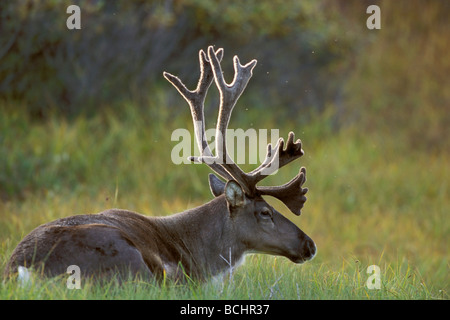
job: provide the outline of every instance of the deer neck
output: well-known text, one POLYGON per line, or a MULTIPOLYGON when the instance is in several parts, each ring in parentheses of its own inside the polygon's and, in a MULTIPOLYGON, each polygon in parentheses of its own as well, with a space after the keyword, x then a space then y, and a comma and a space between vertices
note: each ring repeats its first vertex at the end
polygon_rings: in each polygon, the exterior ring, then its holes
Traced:
POLYGON ((205 270, 213 276, 230 270, 241 260, 245 252, 245 246, 239 240, 229 214, 225 198, 224 196, 220 196, 201 206, 167 217, 160 219, 161 222, 166 232, 173 241, 172 246, 179 256, 175 259, 181 260, 183 264, 187 264, 191 274, 204 273, 205 270))

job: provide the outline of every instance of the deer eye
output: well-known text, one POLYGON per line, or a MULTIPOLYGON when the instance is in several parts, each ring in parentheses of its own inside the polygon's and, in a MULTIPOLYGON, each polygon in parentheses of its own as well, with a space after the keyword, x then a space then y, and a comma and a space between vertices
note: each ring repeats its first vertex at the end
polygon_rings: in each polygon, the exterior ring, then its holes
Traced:
POLYGON ((260 211, 260 215, 264 218, 271 218, 272 214, 271 210, 267 208, 264 208, 260 211))

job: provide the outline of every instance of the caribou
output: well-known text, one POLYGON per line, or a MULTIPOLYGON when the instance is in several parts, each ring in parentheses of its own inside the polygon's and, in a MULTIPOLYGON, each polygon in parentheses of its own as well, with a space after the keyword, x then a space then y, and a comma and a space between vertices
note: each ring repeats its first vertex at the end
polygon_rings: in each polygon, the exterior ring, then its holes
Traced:
POLYGON ((306 180, 306 170, 303 166, 293 179, 281 186, 256 186, 260 181, 284 166, 299 158, 304 154, 301 141, 294 138, 294 133, 290 132, 286 144, 281 137, 273 148, 270 142, 267 146, 266 159, 252 172, 244 172, 227 153, 226 133, 233 108, 247 85, 257 61, 253 60, 243 66, 236 55, 233 59, 234 78, 230 84, 225 81, 220 64, 223 56, 223 48, 216 50, 211 46, 205 51, 199 50, 200 76, 196 90, 189 90, 178 77, 166 72, 162 75, 174 86, 189 105, 200 155, 190 157, 190 161, 206 164, 215 174, 209 174, 209 185, 214 198, 205 204, 173 215, 160 217, 148 216, 122 209, 111 209, 99 213, 76 215, 59 219, 39 226, 24 237, 14 250, 5 270, 6 275, 16 275, 19 268, 37 268, 43 275, 52 276, 66 273, 67 266, 78 265, 83 276, 105 277, 117 275, 140 275, 161 279, 165 277, 176 279, 188 277, 192 279, 203 279, 223 273, 233 267, 248 253, 261 253, 286 257, 295 263, 302 263, 313 258, 316 253, 316 244, 301 229, 266 202, 262 196, 272 196, 283 202, 292 213, 299 216, 306 200, 307 187, 303 187, 306 180), (219 90, 220 98, 215 140, 215 155, 211 150, 205 135, 204 105, 207 92, 213 81, 219 90))

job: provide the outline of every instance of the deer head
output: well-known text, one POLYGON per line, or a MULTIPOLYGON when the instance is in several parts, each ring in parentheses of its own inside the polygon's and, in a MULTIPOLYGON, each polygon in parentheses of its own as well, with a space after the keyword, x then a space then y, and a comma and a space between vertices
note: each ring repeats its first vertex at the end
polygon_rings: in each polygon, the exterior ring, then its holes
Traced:
POLYGON ((242 66, 237 56, 233 57, 234 69, 234 80, 229 84, 225 82, 220 64, 223 56, 223 49, 214 50, 210 45, 206 54, 202 49, 199 53, 200 69, 201 73, 197 88, 192 91, 187 88, 178 77, 164 71, 164 76, 175 87, 188 103, 191 111, 196 139, 201 155, 197 157, 191 156, 191 161, 204 163, 212 169, 223 181, 214 174, 209 175, 210 188, 214 196, 219 197, 223 195, 226 199, 229 215, 236 233, 235 238, 246 245, 246 251, 253 251, 285 256, 297 263, 303 262, 310 259, 315 255, 316 247, 313 241, 294 224, 277 211, 264 200, 262 196, 266 195, 274 197, 282 201, 294 214, 299 215, 306 200, 307 188, 303 188, 306 178, 306 170, 303 166, 292 180, 281 186, 257 186, 258 182, 304 154, 300 140, 294 141, 294 133, 290 132, 286 144, 281 137, 274 148, 268 143, 266 157, 259 167, 248 173, 244 172, 227 153, 226 132, 233 108, 244 90, 252 75, 252 71, 258 61, 253 60, 242 66), (214 79, 220 94, 220 101, 215 140, 216 155, 212 154, 205 136, 204 103, 207 92, 214 79))

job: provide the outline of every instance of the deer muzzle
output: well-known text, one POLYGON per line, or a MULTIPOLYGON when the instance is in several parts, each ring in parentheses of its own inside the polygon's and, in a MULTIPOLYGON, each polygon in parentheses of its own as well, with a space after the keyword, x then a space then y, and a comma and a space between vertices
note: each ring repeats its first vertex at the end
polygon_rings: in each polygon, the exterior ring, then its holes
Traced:
POLYGON ((313 259, 316 254, 317 250, 317 248, 314 242, 310 237, 306 235, 302 235, 302 237, 300 240, 300 245, 299 247, 294 254, 293 254, 287 257, 295 263, 299 263, 300 264, 313 259))

